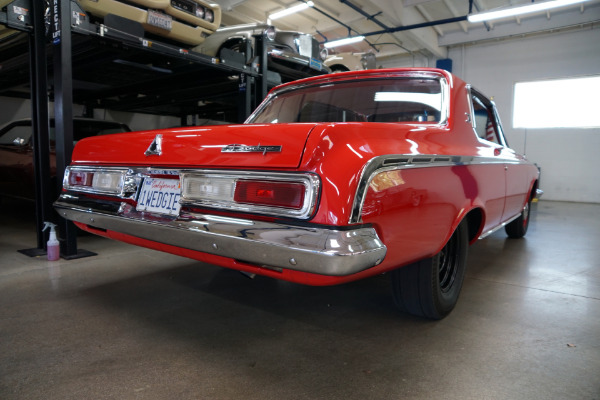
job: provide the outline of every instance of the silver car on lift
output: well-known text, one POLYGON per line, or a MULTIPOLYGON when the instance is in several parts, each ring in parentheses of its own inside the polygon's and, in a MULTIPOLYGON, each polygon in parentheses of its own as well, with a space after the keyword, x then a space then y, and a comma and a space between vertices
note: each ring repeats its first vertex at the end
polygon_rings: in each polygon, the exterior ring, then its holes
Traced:
POLYGON ((315 75, 328 74, 332 71, 323 63, 327 55, 327 50, 321 49, 318 42, 312 35, 300 32, 278 30, 273 26, 266 24, 248 24, 231 26, 218 29, 200 45, 194 48, 195 51, 224 60, 228 56, 224 53, 225 49, 233 51, 243 55, 243 63, 257 68, 256 37, 264 34, 266 38, 266 48, 268 59, 268 70, 280 73, 284 82, 315 75))

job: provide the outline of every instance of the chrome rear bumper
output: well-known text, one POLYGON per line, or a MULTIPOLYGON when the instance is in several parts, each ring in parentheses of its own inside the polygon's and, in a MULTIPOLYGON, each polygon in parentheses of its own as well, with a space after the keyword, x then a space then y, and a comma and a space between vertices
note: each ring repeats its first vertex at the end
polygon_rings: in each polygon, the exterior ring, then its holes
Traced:
POLYGON ((332 276, 342 276, 354 274, 379 264, 385 256, 386 248, 373 228, 366 227, 344 230, 322 227, 300 226, 185 212, 176 218, 161 217, 136 211, 130 204, 96 200, 80 195, 63 193, 54 204, 55 209, 64 218, 97 228, 113 231, 156 242, 229 258, 257 265, 332 276))

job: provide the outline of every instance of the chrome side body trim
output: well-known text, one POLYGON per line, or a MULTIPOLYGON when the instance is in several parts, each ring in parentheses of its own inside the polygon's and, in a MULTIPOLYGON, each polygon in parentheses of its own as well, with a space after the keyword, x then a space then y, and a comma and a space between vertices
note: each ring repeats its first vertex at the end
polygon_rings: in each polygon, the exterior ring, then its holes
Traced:
POLYGON ((481 234, 478 239, 480 240, 485 238, 489 236, 505 226, 518 218, 523 214, 521 212, 513 217, 497 226, 490 230, 486 232, 481 234))
POLYGON ((435 167, 448 167, 460 165, 503 164, 516 164, 520 162, 500 158, 469 156, 431 155, 400 155, 388 155, 375 157, 368 161, 362 171, 354 200, 351 214, 349 220, 349 224, 360 223, 362 220, 361 215, 368 188, 375 176, 382 172, 401 169, 426 168, 435 167))
POLYGON ((71 192, 62 194, 54 204, 55 209, 64 218, 97 228, 109 230, 164 244, 229 258, 256 265, 287 269, 329 276, 344 276, 354 274, 377 265, 384 259, 387 250, 372 227, 360 227, 350 230, 337 230, 332 228, 316 226, 301 226, 184 212, 178 218, 160 217, 136 211, 134 206, 124 202, 120 203, 87 198, 71 192))

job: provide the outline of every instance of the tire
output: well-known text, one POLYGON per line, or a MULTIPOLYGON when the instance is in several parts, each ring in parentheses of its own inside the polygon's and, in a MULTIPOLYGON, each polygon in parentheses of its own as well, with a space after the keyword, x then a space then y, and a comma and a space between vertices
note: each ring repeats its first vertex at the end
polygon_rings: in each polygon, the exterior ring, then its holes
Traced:
POLYGON ((509 238, 520 238, 524 237, 527 232, 530 218, 531 204, 531 199, 529 199, 524 208, 520 216, 505 226, 505 231, 509 238))
POLYGON ((438 320, 443 318, 451 312, 457 303, 465 276, 468 247, 468 226, 466 221, 462 221, 448 242, 440 252, 432 257, 392 271, 391 276, 393 297, 396 305, 400 309, 414 315, 438 320))

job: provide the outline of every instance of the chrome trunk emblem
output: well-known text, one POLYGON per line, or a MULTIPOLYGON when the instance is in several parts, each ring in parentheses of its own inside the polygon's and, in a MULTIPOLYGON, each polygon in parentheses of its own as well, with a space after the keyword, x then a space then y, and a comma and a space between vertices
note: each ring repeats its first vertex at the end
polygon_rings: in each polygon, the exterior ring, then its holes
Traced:
POLYGON ((144 154, 147 156, 154 155, 158 155, 159 157, 162 153, 162 134, 157 134, 154 139, 153 141, 145 152, 144 154))
POLYGON ((279 145, 261 146, 259 142, 259 144, 255 146, 251 146, 239 144, 232 144, 224 146, 221 151, 227 153, 232 152, 236 152, 247 153, 254 152, 263 153, 264 156, 268 152, 281 152, 283 147, 279 145))

